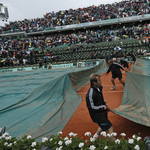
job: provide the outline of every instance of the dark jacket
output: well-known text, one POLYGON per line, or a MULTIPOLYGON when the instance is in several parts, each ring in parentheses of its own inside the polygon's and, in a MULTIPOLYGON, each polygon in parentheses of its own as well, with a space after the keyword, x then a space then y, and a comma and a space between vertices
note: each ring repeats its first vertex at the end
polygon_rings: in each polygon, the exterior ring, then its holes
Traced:
POLYGON ((129 62, 123 59, 120 60, 121 66, 123 63, 124 67, 128 67, 128 64, 129 62))
POLYGON ((120 70, 120 69, 125 70, 124 67, 117 63, 113 62, 109 67, 108 72, 107 70, 107 74, 111 71, 113 76, 120 75, 122 74, 120 70))
POLYGON ((103 97, 102 90, 103 87, 101 86, 99 89, 100 91, 93 86, 91 84, 91 86, 88 91, 86 95, 86 101, 87 107, 89 111, 91 118, 93 121, 94 122, 99 122, 100 119, 104 117, 106 117, 106 113, 104 109, 104 105, 108 106, 107 105, 106 102, 105 102, 103 97))
POLYGON ((133 61, 136 61, 136 55, 133 53, 130 54, 130 55, 133 61))

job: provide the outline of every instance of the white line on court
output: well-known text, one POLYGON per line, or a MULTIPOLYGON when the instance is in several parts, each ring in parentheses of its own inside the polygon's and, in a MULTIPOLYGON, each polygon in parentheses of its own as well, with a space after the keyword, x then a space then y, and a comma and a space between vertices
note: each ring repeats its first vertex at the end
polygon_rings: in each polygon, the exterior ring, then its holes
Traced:
MULTIPOLYGON (((125 92, 123 91, 110 91, 106 92, 102 92, 105 93, 116 93, 125 92)), ((87 92, 83 92, 81 93, 77 93, 80 94, 87 94, 87 92)))
MULTIPOLYGON (((116 86, 124 86, 121 84, 116 84, 116 86)), ((112 85, 103 85, 102 83, 102 86, 114 86, 112 85)), ((89 86, 83 86, 86 87, 91 87, 89 86)))

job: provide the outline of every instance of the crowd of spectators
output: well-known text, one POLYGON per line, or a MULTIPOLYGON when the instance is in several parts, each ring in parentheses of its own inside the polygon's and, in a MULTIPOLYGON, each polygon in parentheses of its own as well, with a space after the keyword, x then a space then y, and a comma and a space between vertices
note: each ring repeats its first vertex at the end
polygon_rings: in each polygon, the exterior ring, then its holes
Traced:
POLYGON ((47 28, 54 28, 58 26, 69 25, 74 24, 78 24, 82 23, 89 22, 104 20, 117 18, 121 18, 139 15, 150 14, 150 0, 132 0, 126 1, 128 0, 123 0, 119 2, 115 2, 111 4, 101 4, 98 6, 91 6, 82 8, 65 10, 61 10, 57 12, 54 12, 54 11, 46 13, 43 18, 29 19, 25 19, 21 21, 10 22, 10 24, 9 24, 4 27, 0 28, 1 32, 6 31, 16 32, 17 31, 25 31, 27 32, 34 31, 32 32, 45 30, 47 28))
MULTIPOLYGON (((52 58, 52 61, 58 61, 60 56, 52 56, 48 50, 52 48, 63 46, 67 46, 69 47, 73 45, 78 45, 95 43, 128 39, 138 39, 143 42, 149 44, 150 42, 150 22, 144 23, 136 23, 123 25, 121 24, 112 25, 108 27, 103 27, 83 30, 81 31, 74 31, 67 34, 62 32, 62 33, 53 34, 49 35, 41 36, 28 37, 24 39, 19 39, 15 40, 3 38, 3 36, 0 40, 0 62, 3 62, 3 58, 6 58, 5 63, 6 66, 22 65, 29 64, 29 65, 36 64, 42 61, 46 64, 46 60, 45 57, 40 60, 36 57, 39 53, 43 54, 43 55, 47 53, 49 58, 52 58)), ((149 13, 149 1, 145 0, 139 2, 138 0, 136 1, 122 1, 118 3, 113 3, 112 5, 106 4, 108 5, 93 6, 81 9, 73 10, 68 10, 62 11, 55 13, 47 13, 43 19, 49 20, 52 23, 48 24, 46 22, 41 24, 41 20, 39 18, 38 22, 34 19, 34 26, 30 21, 26 19, 21 22, 14 22, 15 28, 22 28, 21 30, 28 29, 26 28, 30 23, 30 27, 42 27, 46 25, 54 26, 57 25, 67 25, 66 20, 72 20, 72 23, 79 23, 78 21, 74 22, 76 20, 80 18, 80 23, 88 21, 96 21, 103 18, 98 18, 102 15, 104 19, 112 19, 112 16, 117 17, 123 17, 132 16, 140 14, 145 14, 149 13), (56 22, 61 20, 63 24, 57 23, 56 22), (115 12, 116 9, 120 10, 115 13, 115 12), (92 16, 93 19, 89 20, 92 16), (71 18, 74 16, 77 18, 71 18)), ((76 49, 71 49, 76 52, 76 49)), ((122 55, 120 51, 119 55, 122 55)), ((11 29, 11 24, 10 27, 11 29)))
POLYGON ((77 33, 73 32, 69 34, 57 34, 46 36, 37 36, 24 39, 12 40, 5 39, 1 39, 0 45, 0 49, 1 51, 6 50, 8 51, 13 50, 18 51, 23 50, 42 49, 40 50, 55 48, 55 47, 66 46, 71 46, 77 44, 89 44, 99 42, 113 41, 127 39, 141 39, 145 42, 149 43, 150 35, 150 23, 146 23, 144 24, 140 23, 136 25, 124 26, 113 25, 108 29, 109 28, 105 28, 101 30, 87 30, 83 32, 79 31, 77 33))
MULTIPOLYGON (((0 67, 7 66, 13 67, 16 66, 22 66, 29 65, 38 64, 40 60, 39 59, 36 55, 40 53, 37 51, 30 51, 24 50, 26 51, 2 51, 0 54, 0 67), (3 59, 4 58, 6 59, 3 59)), ((43 62, 46 61, 45 58, 41 58, 44 60, 42 60, 43 62)))

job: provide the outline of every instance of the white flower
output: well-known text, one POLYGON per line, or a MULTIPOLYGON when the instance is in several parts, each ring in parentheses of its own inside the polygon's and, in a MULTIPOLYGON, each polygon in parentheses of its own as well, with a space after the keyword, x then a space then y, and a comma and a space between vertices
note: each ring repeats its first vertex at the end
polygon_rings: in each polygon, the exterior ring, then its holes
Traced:
POLYGON ((90 132, 86 132, 85 135, 86 136, 91 136, 91 133, 90 132))
POLYGON ((111 137, 111 134, 107 134, 108 137, 111 137))
POLYGON ((59 141, 58 144, 61 145, 64 143, 61 141, 59 141))
POLYGON ((52 141, 54 139, 52 138, 51 137, 49 141, 52 141))
POLYGON ((92 142, 94 142, 96 138, 91 137, 90 140, 92 142))
POLYGON ((141 137, 137 137, 137 141, 138 141, 142 139, 141 137))
POLYGON ((133 135, 132 138, 135 138, 135 135, 133 135))
POLYGON ((126 134, 124 133, 119 134, 122 136, 126 136, 126 134))
POLYGON ((16 141, 14 141, 14 144, 16 144, 16 141))
POLYGON ((70 138, 66 137, 65 136, 64 140, 68 140, 70 138))
POLYGON ((117 134, 118 133, 115 132, 111 133, 111 136, 117 136, 117 134))
POLYGON ((134 148, 134 149, 139 150, 140 150, 139 144, 138 146, 137 144, 134 148))
POLYGON ((36 146, 36 142, 32 142, 31 147, 32 147, 36 146))
POLYGON ((108 149, 108 146, 105 146, 104 149, 108 149))
POLYGON ((106 137, 106 133, 107 132, 103 131, 101 133, 102 136, 106 137))
POLYGON ((77 136, 77 134, 74 134, 74 136, 77 136))
POLYGON ((11 139, 11 136, 9 136, 4 138, 7 140, 11 139))
POLYGON ((9 135, 9 133, 5 132, 2 136, 3 138, 9 135))
POLYGON ((120 140, 118 139, 114 141, 116 142, 114 143, 116 143, 120 144, 120 140))
POLYGON ((48 138, 44 137, 42 139, 43 144, 45 141, 48 141, 48 138))
POLYGON ((2 139, 2 136, 0 136, 0 139, 2 139))
POLYGON ((32 137, 33 136, 29 135, 28 134, 27 139, 31 139, 32 137))
POLYGON ((62 134, 61 130, 59 133, 58 131, 58 134, 62 134))
POLYGON ((80 148, 84 146, 84 143, 79 143, 78 147, 80 148))
POLYGON ((58 147, 60 148, 56 148, 56 150, 61 150, 62 148, 62 146, 58 147))
POLYGON ((5 146, 8 145, 8 142, 5 142, 4 144, 5 146))
POLYGON ((70 138, 72 136, 74 136, 74 134, 75 133, 71 132, 69 134, 70 138))
POLYGON ((10 147, 12 146, 12 143, 11 143, 6 146, 10 147))
POLYGON ((134 140, 133 139, 129 139, 128 142, 129 144, 133 144, 134 142, 134 140))
POLYGON ((32 150, 37 150, 35 148, 32 150))
POLYGON ((89 149, 92 150, 94 150, 96 147, 93 145, 91 145, 89 149))
POLYGON ((72 143, 72 141, 71 140, 67 140, 66 142, 65 140, 65 144, 68 145, 72 143))

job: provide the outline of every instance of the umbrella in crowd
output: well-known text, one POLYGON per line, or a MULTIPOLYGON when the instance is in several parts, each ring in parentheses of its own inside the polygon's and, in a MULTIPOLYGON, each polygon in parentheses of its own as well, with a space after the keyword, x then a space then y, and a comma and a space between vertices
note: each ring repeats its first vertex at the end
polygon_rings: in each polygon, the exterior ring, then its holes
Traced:
POLYGON ((121 39, 121 37, 117 37, 117 39, 121 39))
POLYGON ((147 51, 148 50, 143 50, 143 53, 146 53, 147 51))
POLYGON ((147 39, 147 37, 142 38, 145 39, 147 39))
POLYGON ((3 59, 0 61, 1 62, 5 62, 7 60, 3 59))
POLYGON ((50 56, 52 54, 47 53, 49 54, 46 54, 46 56, 50 56))
POLYGON ((123 49, 121 48, 116 46, 114 49, 114 50, 119 51, 123 49))
POLYGON ((97 32, 101 32, 101 30, 97 30, 97 32))
POLYGON ((127 35, 123 35, 123 37, 130 37, 127 35))

